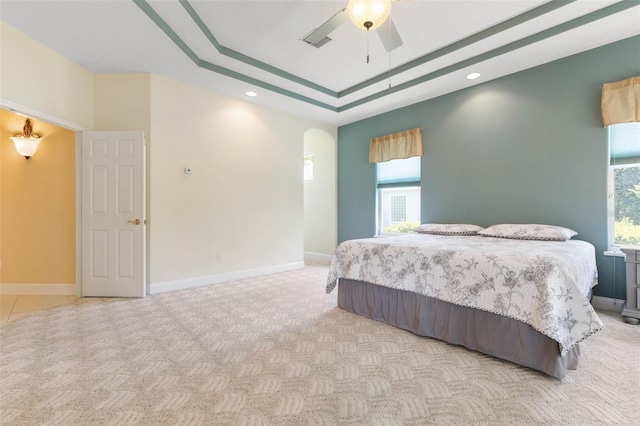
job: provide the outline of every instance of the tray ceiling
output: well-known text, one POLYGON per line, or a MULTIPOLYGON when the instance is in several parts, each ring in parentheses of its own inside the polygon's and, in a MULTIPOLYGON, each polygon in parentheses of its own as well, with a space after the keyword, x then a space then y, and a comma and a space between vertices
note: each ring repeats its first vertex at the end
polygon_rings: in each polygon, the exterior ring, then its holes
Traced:
POLYGON ((344 7, 348 1, 243 1, 151 0, 19 1, 1 0, 0 19, 94 73, 152 72, 223 93, 235 97, 335 125, 341 125, 454 91, 639 34, 640 30, 640 3, 636 0, 608 1, 535 1, 531 0, 485 1, 406 0, 393 2, 391 16, 404 44, 389 54, 385 51, 376 33, 364 31, 347 22, 329 34, 331 41, 317 49, 301 39, 344 7), (470 81, 464 77, 471 72, 480 72, 480 78, 470 81), (244 94, 252 90, 259 95, 251 98, 244 94), (370 61, 366 63, 367 45, 370 61))

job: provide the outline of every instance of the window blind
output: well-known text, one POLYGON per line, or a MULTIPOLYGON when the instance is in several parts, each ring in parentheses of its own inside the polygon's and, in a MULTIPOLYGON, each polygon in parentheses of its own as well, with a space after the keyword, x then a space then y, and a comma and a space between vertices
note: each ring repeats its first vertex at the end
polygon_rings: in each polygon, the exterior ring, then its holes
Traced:
POLYGON ((610 165, 614 166, 621 165, 640 164, 640 123, 626 123, 613 125, 608 127, 610 146, 610 165))
POLYGON ((412 157, 408 159, 400 159, 379 163, 377 165, 377 184, 378 188, 406 187, 415 186, 420 186, 420 179, 421 157, 412 157))

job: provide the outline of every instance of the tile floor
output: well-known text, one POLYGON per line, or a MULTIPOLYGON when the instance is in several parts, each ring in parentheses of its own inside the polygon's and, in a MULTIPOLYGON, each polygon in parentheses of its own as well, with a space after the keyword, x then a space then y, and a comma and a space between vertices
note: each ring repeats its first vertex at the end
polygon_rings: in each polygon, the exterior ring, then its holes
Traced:
POLYGON ((4 324, 45 309, 63 305, 73 303, 77 296, 69 295, 14 295, 2 294, 0 297, 0 324, 4 324))

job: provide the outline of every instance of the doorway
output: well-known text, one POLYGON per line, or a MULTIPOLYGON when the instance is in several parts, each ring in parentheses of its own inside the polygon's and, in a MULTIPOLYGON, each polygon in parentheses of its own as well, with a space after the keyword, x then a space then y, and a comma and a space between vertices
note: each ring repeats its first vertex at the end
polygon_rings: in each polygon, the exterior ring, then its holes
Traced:
POLYGON ((337 178, 336 170, 337 158, 336 154, 337 148, 335 139, 325 131, 313 127, 304 133, 304 163, 306 169, 304 175, 304 257, 306 262, 329 264, 332 255, 337 243, 337 178))
MULTIPOLYGON (((5 164, 11 159, 25 174, 29 180, 34 178, 36 166, 48 162, 53 164, 53 169, 47 172, 48 179, 28 191, 22 189, 16 192, 28 193, 32 199, 55 198, 55 203, 49 205, 60 205, 63 198, 67 200, 66 207, 63 217, 66 222, 64 227, 52 222, 53 216, 50 208, 28 208, 27 223, 17 227, 14 219, 8 224, 8 219, 18 216, 3 215, 2 197, 0 192, 0 292, 27 292, 31 294, 49 294, 82 296, 82 218, 81 214, 82 200, 82 133, 90 129, 8 101, 0 99, 0 113, 7 115, 11 120, 1 120, 3 132, 0 147, 0 165, 5 164), (17 232, 24 232, 29 226, 37 228, 47 241, 60 244, 62 239, 55 232, 63 232, 65 238, 63 246, 65 250, 42 248, 45 244, 31 243, 27 248, 14 252, 14 257, 22 256, 30 269, 37 269, 49 279, 38 278, 29 283, 30 277, 16 279, 16 283, 9 283, 7 278, 15 277, 5 261, 4 276, 2 265, 3 254, 7 260, 9 243, 2 243, 9 228, 17 232), (34 130, 44 136, 36 153, 31 159, 16 158, 17 154, 9 137, 20 132, 27 116, 32 118, 34 130), (53 266, 36 268, 37 264, 34 260, 34 255, 43 252, 52 258, 51 253, 59 253, 65 253, 66 260, 56 262, 56 267, 67 268, 64 280, 52 276, 53 266), (68 154, 67 161, 59 161, 51 151, 61 146, 52 135, 64 132, 68 154), (62 189, 63 195, 59 193, 60 187, 55 185, 56 180, 52 178, 63 172, 67 172, 66 186, 62 189), (46 216, 39 219, 32 216, 39 211, 46 216), (49 184, 54 185, 52 189, 46 189, 49 184)), ((144 244, 141 249, 143 258, 141 275, 143 289, 147 288, 146 277, 146 264, 144 260, 144 244)), ((0 177, 7 177, 9 167, 0 167, 0 177)), ((146 173, 143 168, 142 172, 143 178, 146 173)), ((18 180, 14 175, 11 180, 18 180)), ((144 206, 144 192, 142 196, 144 206)))
POLYGON ((2 293, 29 294, 76 295, 76 135, 74 131, 31 117, 32 131, 42 136, 36 151, 28 160, 18 153, 10 137, 22 133, 27 118, 9 110, 0 109, 0 189, 0 280, 2 293))

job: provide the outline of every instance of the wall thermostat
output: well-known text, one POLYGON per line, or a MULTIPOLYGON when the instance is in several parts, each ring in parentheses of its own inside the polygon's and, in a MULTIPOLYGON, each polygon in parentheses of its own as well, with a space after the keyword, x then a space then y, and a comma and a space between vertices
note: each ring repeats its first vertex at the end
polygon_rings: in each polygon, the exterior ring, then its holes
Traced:
POLYGON ((185 167, 184 169, 184 173, 186 174, 190 174, 192 173, 192 169, 189 167, 185 167))

